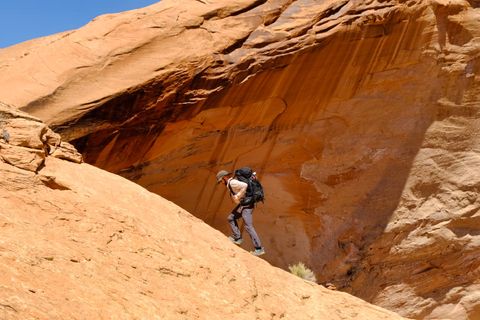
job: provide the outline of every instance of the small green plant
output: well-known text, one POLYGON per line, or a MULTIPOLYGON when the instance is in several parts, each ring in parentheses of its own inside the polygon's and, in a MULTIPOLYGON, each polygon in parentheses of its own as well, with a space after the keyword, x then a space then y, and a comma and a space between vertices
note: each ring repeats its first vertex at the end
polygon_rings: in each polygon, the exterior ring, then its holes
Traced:
POLYGON ((305 266, 305 264, 301 262, 298 263, 294 265, 289 265, 288 267, 291 273, 305 280, 310 281, 315 283, 317 282, 316 277, 312 270, 305 266))

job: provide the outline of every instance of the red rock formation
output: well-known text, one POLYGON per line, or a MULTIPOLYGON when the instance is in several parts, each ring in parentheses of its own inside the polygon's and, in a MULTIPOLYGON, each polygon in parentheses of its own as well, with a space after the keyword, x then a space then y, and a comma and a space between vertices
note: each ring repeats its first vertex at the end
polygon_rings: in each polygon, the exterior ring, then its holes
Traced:
POLYGON ((42 118, 81 150, 88 162, 120 174, 177 203, 226 233, 225 217, 230 205, 224 189, 214 187, 214 173, 219 169, 247 165, 255 166, 268 192, 266 204, 258 208, 255 219, 268 250, 267 260, 281 267, 301 260, 314 267, 320 281, 332 281, 337 287, 413 318, 475 319, 479 317, 478 283, 479 257, 477 156, 479 23, 479 2, 454 0, 416 1, 330 1, 292 0, 187 1, 180 5, 175 1, 164 0, 157 5, 119 15, 102 16, 80 30, 37 40, 0 51, 2 88, 0 99, 42 118))
POLYGON ((45 125, 41 120, 21 112, 11 107, 0 102, 0 127, 1 131, 0 144, 0 157, 2 161, 20 169, 32 172, 37 172, 43 168, 46 157, 50 156, 78 163, 82 163, 82 157, 72 145, 66 142, 62 141, 61 137, 45 125))
POLYGON ((45 137, 53 137, 44 124, 29 116, 2 104, 0 108, 3 129, 10 133, 9 145, 11 149, 5 148, 5 141, 0 144, 1 201, 0 208, 0 318, 5 319, 253 319, 404 319, 399 316, 346 294, 330 291, 276 268, 236 247, 223 235, 170 202, 122 178, 78 161, 76 156, 67 161, 44 151, 53 148, 45 137), (35 158, 40 154, 44 156, 42 164, 35 172, 20 159, 35 158), (18 154, 19 161, 13 160, 11 154, 18 154))

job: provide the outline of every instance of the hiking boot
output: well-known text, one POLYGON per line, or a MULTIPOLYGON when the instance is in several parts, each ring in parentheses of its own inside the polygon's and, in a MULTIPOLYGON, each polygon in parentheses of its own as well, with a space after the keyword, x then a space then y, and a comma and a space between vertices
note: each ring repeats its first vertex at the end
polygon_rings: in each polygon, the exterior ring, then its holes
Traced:
POLYGON ((241 245, 243 243, 243 239, 241 238, 236 239, 232 236, 230 236, 228 237, 230 241, 237 245, 241 245))
POLYGON ((263 247, 261 248, 257 248, 253 251, 251 251, 251 255, 252 254, 256 256, 260 256, 265 254, 266 253, 263 247))

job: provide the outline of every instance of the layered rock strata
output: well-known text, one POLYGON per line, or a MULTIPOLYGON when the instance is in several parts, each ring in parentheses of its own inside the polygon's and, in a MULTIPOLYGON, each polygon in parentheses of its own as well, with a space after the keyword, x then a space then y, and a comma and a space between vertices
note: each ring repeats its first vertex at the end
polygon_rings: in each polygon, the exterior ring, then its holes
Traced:
POLYGON ((125 179, 78 161, 78 156, 59 157, 47 152, 41 166, 35 168, 15 159, 36 159, 41 151, 53 147, 41 132, 50 132, 47 127, 36 119, 0 104, 0 112, 6 129, 10 134, 9 141, 11 148, 0 147, 0 192, 2 200, 0 206, 0 318, 5 319, 248 319, 404 319, 397 315, 345 294, 328 290, 276 268, 236 247, 221 234, 174 204, 125 179))
POLYGON ((100 17, 80 30, 40 39, 0 51, 0 77, 6 85, 0 88, 0 98, 46 121, 82 151, 86 161, 124 176, 177 203, 220 230, 227 232, 225 217, 231 205, 223 188, 215 187, 214 174, 218 169, 249 165, 256 168, 267 190, 267 202, 256 209, 255 222, 268 250, 267 260, 281 267, 301 260, 314 268, 320 281, 333 281, 339 288, 413 318, 475 319, 479 317, 478 280, 479 265, 478 200, 478 121, 479 1, 436 0, 432 1, 322 1, 302 0, 172 1, 164 0, 157 5, 127 13, 100 17))

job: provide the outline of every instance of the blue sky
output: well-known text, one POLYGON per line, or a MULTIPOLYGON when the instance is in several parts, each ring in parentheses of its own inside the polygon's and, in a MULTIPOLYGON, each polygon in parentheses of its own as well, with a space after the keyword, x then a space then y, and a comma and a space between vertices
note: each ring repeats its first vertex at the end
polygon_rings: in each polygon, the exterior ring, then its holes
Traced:
POLYGON ((109 13, 114 13, 144 7, 159 1, 160 0, 0 0, 0 48, 6 47, 21 42, 31 39, 67 30, 76 29, 87 23, 95 17, 102 14, 109 13))

